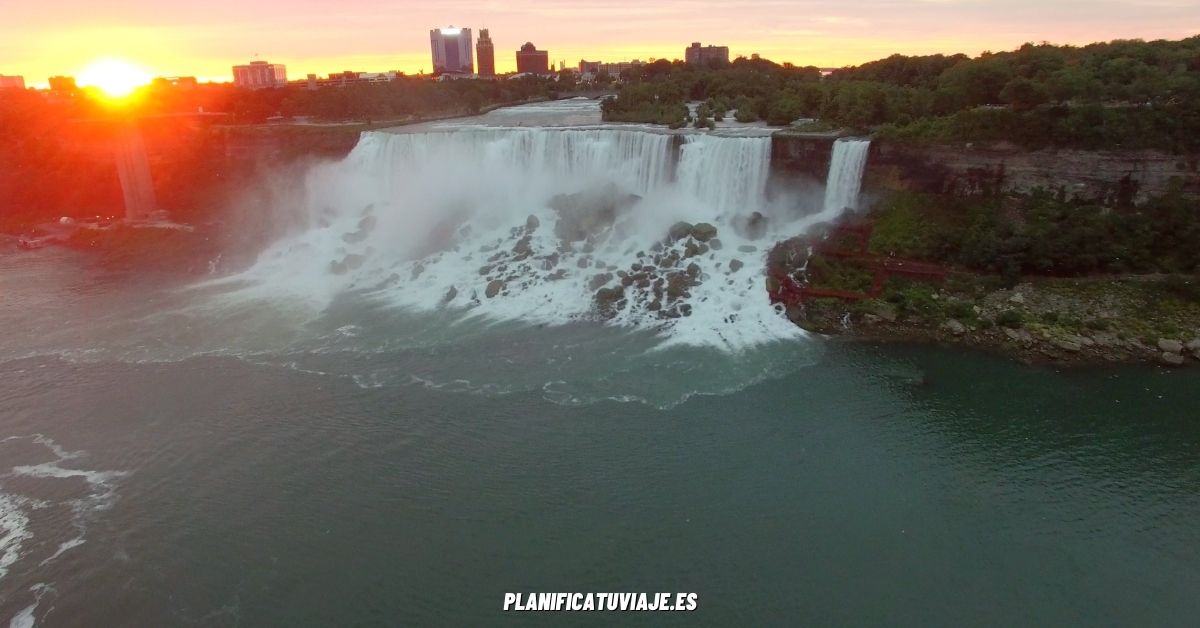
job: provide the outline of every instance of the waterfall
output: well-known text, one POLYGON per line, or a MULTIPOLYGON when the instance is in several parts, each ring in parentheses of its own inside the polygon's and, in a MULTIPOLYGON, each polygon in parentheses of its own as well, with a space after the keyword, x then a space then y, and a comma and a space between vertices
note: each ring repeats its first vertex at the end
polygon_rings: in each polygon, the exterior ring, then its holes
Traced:
POLYGON ((749 137, 725 138, 708 135, 689 135, 684 137, 678 171, 679 184, 698 198, 708 202, 719 215, 727 216, 761 204, 769 172, 771 143, 770 137, 749 137))
POLYGON ((844 211, 858 209, 858 200, 863 174, 867 160, 870 140, 843 138, 834 142, 827 181, 822 214, 831 219, 839 215, 844 211))
POLYGON ((300 300, 324 309, 340 297, 363 289, 392 306, 411 311, 442 311, 489 319, 541 324, 562 324, 599 318, 608 324, 652 330, 679 343, 739 347, 796 336, 797 330, 771 306, 761 281, 763 242, 750 240, 733 226, 756 211, 768 212, 764 196, 770 158, 770 138, 671 134, 628 128, 565 128, 454 126, 415 133, 368 132, 344 161, 313 169, 294 206, 304 212, 301 231, 265 250, 254 267, 231 279, 255 298, 300 300), (706 223, 699 238, 666 236, 677 222, 706 223), (611 307, 597 314, 605 294, 611 307))
POLYGON ((126 210, 126 219, 132 221, 143 221, 149 219, 150 215, 158 209, 144 143, 139 129, 132 123, 118 130, 114 142, 114 152, 126 210))
POLYGON ((380 132, 366 133, 349 158, 358 167, 373 171, 378 182, 395 183, 407 178, 404 171, 419 171, 438 178, 503 178, 495 184, 511 184, 516 177, 523 181, 522 190, 532 186, 552 188, 586 179, 605 179, 638 194, 648 194, 670 180, 673 138, 669 135, 626 130, 553 130, 534 128, 467 128, 412 134, 380 132))

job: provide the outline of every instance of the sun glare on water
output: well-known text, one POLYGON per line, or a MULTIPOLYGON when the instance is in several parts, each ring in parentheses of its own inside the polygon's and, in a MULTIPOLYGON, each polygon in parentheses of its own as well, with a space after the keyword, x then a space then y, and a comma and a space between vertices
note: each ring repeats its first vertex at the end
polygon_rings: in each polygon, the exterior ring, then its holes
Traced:
POLYGON ((107 58, 94 61, 84 68, 78 75, 77 80, 79 85, 99 88, 106 95, 112 98, 122 98, 128 96, 137 88, 149 83, 151 79, 150 73, 122 59, 107 58))

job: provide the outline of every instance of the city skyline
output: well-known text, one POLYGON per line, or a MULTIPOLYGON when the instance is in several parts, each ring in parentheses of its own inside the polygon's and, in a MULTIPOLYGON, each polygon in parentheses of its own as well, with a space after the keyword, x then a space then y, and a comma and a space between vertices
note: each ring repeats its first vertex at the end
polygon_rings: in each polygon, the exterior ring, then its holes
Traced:
MULTIPOLYGON (((195 76, 202 80, 231 81, 230 68, 257 57, 285 65, 297 74, 397 70, 411 74, 431 72, 428 30, 455 23, 471 29, 489 28, 497 50, 516 50, 525 41, 535 41, 557 59, 599 59, 610 62, 651 58, 682 59, 685 46, 696 40, 729 46, 731 57, 759 54, 774 61, 833 68, 860 63, 894 54, 977 53, 1013 49, 1028 41, 1078 45, 1119 38, 1177 39, 1200 33, 1200 20, 1191 1, 1164 0, 1149 5, 1123 0, 1047 3, 1028 0, 993 2, 974 0, 865 1, 850 11, 837 2, 769 0, 751 3, 679 0, 650 5, 622 0, 607 2, 446 2, 433 6, 408 2, 386 3, 369 0, 347 0, 333 16, 311 0, 293 1, 284 12, 269 5, 248 6, 228 0, 212 0, 200 16, 180 0, 130 0, 117 7, 97 7, 84 0, 49 0, 50 11, 45 3, 12 7, 0 32, 0 74, 24 76, 28 85, 43 88, 50 75, 78 75, 98 58, 123 58, 153 76, 195 76)), ((496 56, 497 73, 515 72, 515 59, 509 54, 496 56)))

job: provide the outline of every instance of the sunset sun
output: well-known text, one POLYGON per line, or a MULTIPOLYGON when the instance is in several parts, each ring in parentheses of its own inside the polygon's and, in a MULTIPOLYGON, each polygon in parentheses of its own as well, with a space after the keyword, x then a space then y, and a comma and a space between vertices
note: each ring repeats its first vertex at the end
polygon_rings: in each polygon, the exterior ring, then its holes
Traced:
POLYGON ((89 86, 98 88, 110 97, 118 98, 127 96, 137 88, 148 83, 152 76, 146 71, 124 60, 112 58, 106 58, 92 62, 79 73, 78 79, 80 86, 89 86))

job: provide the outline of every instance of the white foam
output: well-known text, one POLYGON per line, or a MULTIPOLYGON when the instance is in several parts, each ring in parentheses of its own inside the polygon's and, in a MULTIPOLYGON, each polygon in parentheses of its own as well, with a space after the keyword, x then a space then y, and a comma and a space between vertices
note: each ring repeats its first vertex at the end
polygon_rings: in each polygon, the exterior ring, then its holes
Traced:
POLYGON ((215 299, 250 299, 322 310, 347 292, 380 287, 373 292, 384 303, 419 311, 437 311, 452 286, 459 294, 448 306, 449 322, 469 315, 473 320, 522 321, 531 324, 563 324, 592 317, 596 261, 625 271, 678 221, 713 223, 725 248, 686 261, 700 266, 704 283, 691 292, 692 315, 668 321, 643 308, 630 307, 611 320, 611 324, 656 330, 668 344, 704 345, 734 350, 804 334, 772 308, 762 282, 763 258, 771 236, 790 237, 783 224, 748 255, 737 248, 750 242, 735 232, 735 221, 759 210, 769 212, 764 194, 770 159, 770 137, 675 136, 627 129, 571 129, 456 127, 441 131, 405 134, 367 133, 343 164, 314 171, 308 179, 302 231, 271 246, 248 271, 221 281, 230 289, 215 299), (581 243, 564 252, 554 231, 558 216, 548 203, 554 195, 608 186, 643 197, 609 231, 596 238, 594 251, 585 253, 581 243), (513 248, 514 233, 531 214, 542 224, 529 238, 530 258, 507 265, 502 275, 508 279, 501 294, 489 298, 483 293, 490 279, 479 272, 493 254, 513 248), (433 234, 454 239, 452 251, 430 252, 433 234), (744 264, 740 271, 729 270, 734 259, 744 264), (586 256, 590 267, 578 267, 586 256), (557 265, 546 261, 557 254, 557 265))
POLYGON ((53 591, 53 587, 43 583, 39 583, 28 589, 35 594, 34 602, 20 611, 12 617, 9 624, 9 628, 33 628, 36 624, 36 620, 35 613, 44 595, 49 591, 53 591))
POLYGON ((21 557, 21 545, 32 536, 29 530, 29 518, 22 508, 27 501, 17 496, 0 493, 0 581, 6 576, 10 567, 21 557))
MULTIPOLYGON (((41 479, 81 479, 89 486, 84 495, 61 503, 72 510, 71 524, 78 531, 76 536, 60 543, 54 554, 41 561, 41 567, 54 561, 65 553, 84 544, 89 520, 95 513, 110 508, 116 499, 116 481, 128 474, 122 471, 97 471, 62 467, 62 463, 85 457, 85 452, 67 450, 51 439, 39 434, 28 436, 6 437, 0 443, 24 440, 43 446, 54 455, 55 460, 34 465, 18 465, 1 475, 0 479, 19 477, 41 479)), ((23 543, 34 537, 31 528, 30 513, 56 505, 49 502, 28 496, 0 493, 0 580, 6 575, 10 567, 23 557, 21 551, 23 543)))

